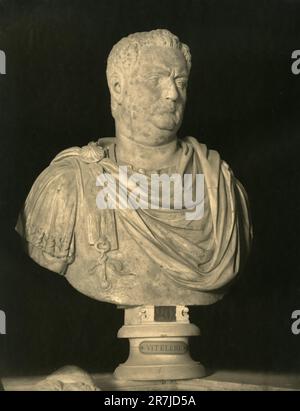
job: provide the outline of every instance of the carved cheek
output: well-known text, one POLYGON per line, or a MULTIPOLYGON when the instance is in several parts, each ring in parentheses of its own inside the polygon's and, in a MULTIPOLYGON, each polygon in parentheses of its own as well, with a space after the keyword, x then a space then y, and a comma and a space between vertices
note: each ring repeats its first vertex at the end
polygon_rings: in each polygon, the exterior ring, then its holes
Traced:
POLYGON ((146 103, 146 107, 149 111, 151 108, 151 107, 156 106, 159 102, 160 101, 162 96, 161 91, 162 90, 158 87, 159 88, 152 89, 148 91, 147 99, 146 103))
POLYGON ((156 86, 155 86, 144 81, 140 81, 140 82, 137 81, 135 89, 136 93, 136 103, 142 105, 140 106, 149 107, 149 104, 152 104, 160 98, 160 87, 156 86))
POLYGON ((182 104, 185 104, 187 95, 187 91, 186 88, 182 90, 181 90, 180 94, 182 102, 184 103, 182 104))

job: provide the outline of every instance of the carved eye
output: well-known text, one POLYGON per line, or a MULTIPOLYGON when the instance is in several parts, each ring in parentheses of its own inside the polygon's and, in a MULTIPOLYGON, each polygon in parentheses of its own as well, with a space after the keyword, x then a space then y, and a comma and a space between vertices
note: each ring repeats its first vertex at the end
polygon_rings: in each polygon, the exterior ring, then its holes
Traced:
POLYGON ((186 90, 187 85, 187 81, 184 79, 179 78, 177 79, 176 80, 176 84, 178 88, 179 86, 179 88, 184 90, 185 88, 186 90))
POLYGON ((157 86, 159 82, 159 77, 155 76, 151 76, 153 77, 149 77, 147 80, 148 84, 152 86, 157 86))

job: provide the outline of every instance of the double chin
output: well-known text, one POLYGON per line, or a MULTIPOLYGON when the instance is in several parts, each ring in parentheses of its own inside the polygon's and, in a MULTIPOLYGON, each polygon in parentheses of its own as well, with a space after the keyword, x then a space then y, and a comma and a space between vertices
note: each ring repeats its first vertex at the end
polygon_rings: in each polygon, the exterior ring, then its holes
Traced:
POLYGON ((165 113, 167 114, 158 114, 149 119, 144 119, 130 116, 122 116, 123 118, 116 121, 116 126, 117 136, 120 135, 125 137, 140 144, 144 144, 150 146, 161 145, 170 141, 174 138, 181 124, 181 119, 178 120, 179 114, 171 113, 171 119, 162 118, 169 113, 165 113), (151 140, 152 144, 148 144, 151 140))

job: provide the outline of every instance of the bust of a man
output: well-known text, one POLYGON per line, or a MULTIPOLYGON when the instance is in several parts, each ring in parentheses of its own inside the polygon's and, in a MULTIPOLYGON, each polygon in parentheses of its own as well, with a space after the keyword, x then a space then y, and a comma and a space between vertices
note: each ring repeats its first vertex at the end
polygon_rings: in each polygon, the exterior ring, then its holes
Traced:
MULTIPOLYGON (((79 291, 95 299, 122 305, 199 305, 212 303, 221 298, 240 270, 249 250, 251 235, 246 194, 242 186, 216 151, 210 150, 192 137, 178 138, 177 133, 181 125, 186 101, 188 79, 191 66, 191 56, 188 46, 182 44, 176 36, 166 30, 155 30, 149 32, 132 34, 116 44, 109 55, 107 67, 107 78, 111 96, 111 109, 115 121, 116 137, 102 138, 83 147, 75 147, 62 151, 40 175, 33 186, 18 220, 17 230, 24 239, 27 251, 38 264, 64 276, 79 291), (164 188, 160 177, 175 175, 182 181, 189 181, 197 201, 197 183, 203 181, 203 195, 200 199, 202 214, 193 218, 186 216, 199 206, 195 201, 190 208, 188 202, 177 208, 172 201, 167 208, 163 203, 164 188), (151 190, 145 194, 139 184, 132 188, 133 182, 138 180, 151 185, 153 175, 162 185, 156 207, 121 206, 121 192, 139 189, 149 199, 151 190), (110 195, 106 190, 107 207, 103 206, 103 194, 112 178, 118 189, 110 195), (121 176, 120 169, 127 171, 126 183, 121 176), (111 208, 112 196, 119 205, 111 208), (196 178, 200 175, 204 176, 203 180, 196 178)), ((170 200, 185 190, 174 183, 169 191, 170 200)))

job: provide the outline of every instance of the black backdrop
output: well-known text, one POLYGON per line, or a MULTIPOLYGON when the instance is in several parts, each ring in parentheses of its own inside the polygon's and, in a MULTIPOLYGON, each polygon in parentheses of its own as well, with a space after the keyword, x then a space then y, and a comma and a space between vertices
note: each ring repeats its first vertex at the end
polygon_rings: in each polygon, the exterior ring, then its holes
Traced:
POLYGON ((18 213, 35 178, 57 153, 67 147, 84 144, 99 137, 114 135, 114 125, 110 114, 109 97, 105 76, 105 62, 112 45, 128 33, 167 27, 191 47, 193 62, 185 119, 180 134, 195 136, 210 147, 218 150, 245 186, 250 197, 255 237, 252 253, 246 270, 223 301, 208 307, 193 307, 190 318, 202 328, 202 337, 192 341, 192 354, 210 368, 251 369, 270 371, 300 371, 300 337, 291 334, 291 313, 300 307, 298 197, 299 174, 298 157, 300 123, 299 118, 299 101, 300 77, 291 73, 291 52, 300 48, 300 1, 132 0, 49 0, 31 1, 1 0, 0 5, 0 48, 7 53, 7 75, 0 75, 1 199, 0 309, 5 310, 7 317, 7 335, 0 335, 0 363, 3 376, 45 373, 67 364, 76 364, 90 371, 111 370, 126 357, 128 343, 116 339, 116 332, 122 324, 122 312, 112 305, 95 301, 78 293, 62 278, 38 266, 23 253, 14 227, 18 213))

